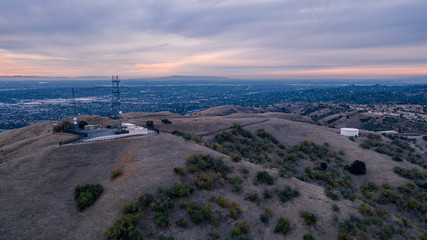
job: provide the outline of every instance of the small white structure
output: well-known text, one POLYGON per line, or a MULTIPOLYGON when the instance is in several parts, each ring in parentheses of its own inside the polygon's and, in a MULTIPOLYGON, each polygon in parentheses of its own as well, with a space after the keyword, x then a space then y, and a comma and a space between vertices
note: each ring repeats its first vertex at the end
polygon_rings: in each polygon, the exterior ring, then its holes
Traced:
POLYGON ((341 128, 341 133, 339 134, 346 136, 358 136, 359 134, 359 129, 353 128, 341 128))
POLYGON ((137 128, 138 127, 134 124, 130 123, 122 123, 122 128, 126 130, 132 130, 137 128))
POLYGON ((94 125, 85 125, 84 128, 86 130, 94 130, 94 125))

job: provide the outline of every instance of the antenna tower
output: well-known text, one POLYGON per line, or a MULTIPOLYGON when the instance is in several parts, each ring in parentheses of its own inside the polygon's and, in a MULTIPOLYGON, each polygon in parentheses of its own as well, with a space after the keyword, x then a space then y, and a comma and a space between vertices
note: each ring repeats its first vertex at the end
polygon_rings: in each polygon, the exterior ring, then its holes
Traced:
POLYGON ((112 106, 111 104, 112 113, 111 118, 114 120, 112 121, 117 120, 118 122, 117 132, 119 133, 122 132, 121 113, 120 94, 120 90, 119 85, 120 83, 119 76, 114 76, 113 74, 112 79, 112 106))
POLYGON ((74 88, 72 88, 72 101, 73 101, 72 103, 74 112, 73 123, 75 128, 77 128, 77 110, 76 106, 75 95, 74 88))

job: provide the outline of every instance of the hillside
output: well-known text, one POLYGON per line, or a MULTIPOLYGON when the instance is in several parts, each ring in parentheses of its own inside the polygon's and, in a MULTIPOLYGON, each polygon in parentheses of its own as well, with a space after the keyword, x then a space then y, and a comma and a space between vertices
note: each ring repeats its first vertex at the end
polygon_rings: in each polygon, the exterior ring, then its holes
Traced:
MULTIPOLYGON (((124 215, 129 219, 134 219, 128 230, 147 239, 195 239, 303 239, 303 235, 310 234, 316 239, 349 239, 353 236, 372 239, 407 239, 413 236, 422 240, 427 219, 427 191, 421 188, 426 181, 427 143, 421 138, 395 139, 363 132, 361 137, 353 139, 339 135, 339 129, 325 127, 309 118, 292 114, 255 111, 231 110, 219 107, 188 116, 176 115, 168 112, 154 113, 124 113, 124 121, 142 125, 151 120, 161 133, 149 138, 66 146, 60 147, 57 142, 72 136, 65 134, 52 134, 52 122, 44 123, 0 133, 0 213, 0 238, 9 239, 107 239, 106 232, 122 214, 121 206, 135 202, 142 211, 142 216, 135 214, 124 215), (77 184, 99 183, 105 189, 96 202, 82 212, 78 211, 73 196, 77 184), (366 163, 366 174, 352 175, 345 168, 357 159, 366 163), (156 202, 145 205, 137 198, 146 193, 152 194, 156 202), (280 217, 288 220, 288 231, 275 231, 280 217), (410 169, 418 174, 397 174, 395 168, 410 169), (112 180, 109 175, 116 169, 121 169, 122 174, 112 180), (403 195, 400 186, 412 187, 411 191, 403 195), (396 159, 393 150, 399 151, 403 159, 396 159), (308 210, 307 221, 300 214, 308 210), (378 146, 387 149, 386 153, 379 151, 378 146), (236 206, 232 207, 232 202, 239 204, 240 214, 236 206), (201 162, 204 157, 214 163, 201 162), (171 124, 162 123, 162 119, 170 120, 171 124), (226 200, 218 201, 219 194, 226 200), (368 143, 376 147, 365 148, 368 143), (267 173, 257 178, 263 170, 267 173), (322 162, 327 168, 321 170, 322 162)), ((109 124, 110 119, 93 116, 82 116, 88 123, 109 124)))

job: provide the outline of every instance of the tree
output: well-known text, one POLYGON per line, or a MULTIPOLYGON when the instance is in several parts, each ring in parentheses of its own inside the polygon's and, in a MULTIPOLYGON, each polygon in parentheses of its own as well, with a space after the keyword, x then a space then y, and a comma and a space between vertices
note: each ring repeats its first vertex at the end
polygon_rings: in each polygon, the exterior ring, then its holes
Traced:
POLYGON ((154 127, 154 125, 153 121, 146 121, 146 126, 149 127, 154 127))
POLYGON ((363 161, 357 160, 351 164, 351 165, 349 169, 350 173, 358 175, 367 173, 366 172, 366 165, 363 161))

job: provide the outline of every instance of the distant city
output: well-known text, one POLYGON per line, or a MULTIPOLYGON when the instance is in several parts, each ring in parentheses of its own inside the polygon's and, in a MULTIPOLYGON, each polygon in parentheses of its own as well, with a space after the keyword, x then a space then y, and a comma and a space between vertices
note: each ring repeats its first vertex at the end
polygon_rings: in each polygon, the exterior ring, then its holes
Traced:
MULTIPOLYGON (((393 85, 381 82, 383 84, 367 84, 345 81, 316 81, 240 80, 223 79, 217 80, 166 80, 161 81, 157 80, 122 80, 121 85, 121 104, 123 112, 148 112, 169 111, 179 114, 186 114, 221 105, 258 106, 264 106, 289 102, 305 102, 310 103, 317 102, 344 103, 348 104, 352 110, 359 110, 373 115, 396 116, 416 121, 427 122, 427 85, 420 84, 414 85, 393 85)), ((0 81, 0 129, 11 129, 25 126, 46 120, 55 121, 78 114, 85 115, 98 115, 109 116, 111 112, 111 82, 107 80, 77 81, 0 81), (74 100, 72 94, 72 88, 76 94, 74 100)))

